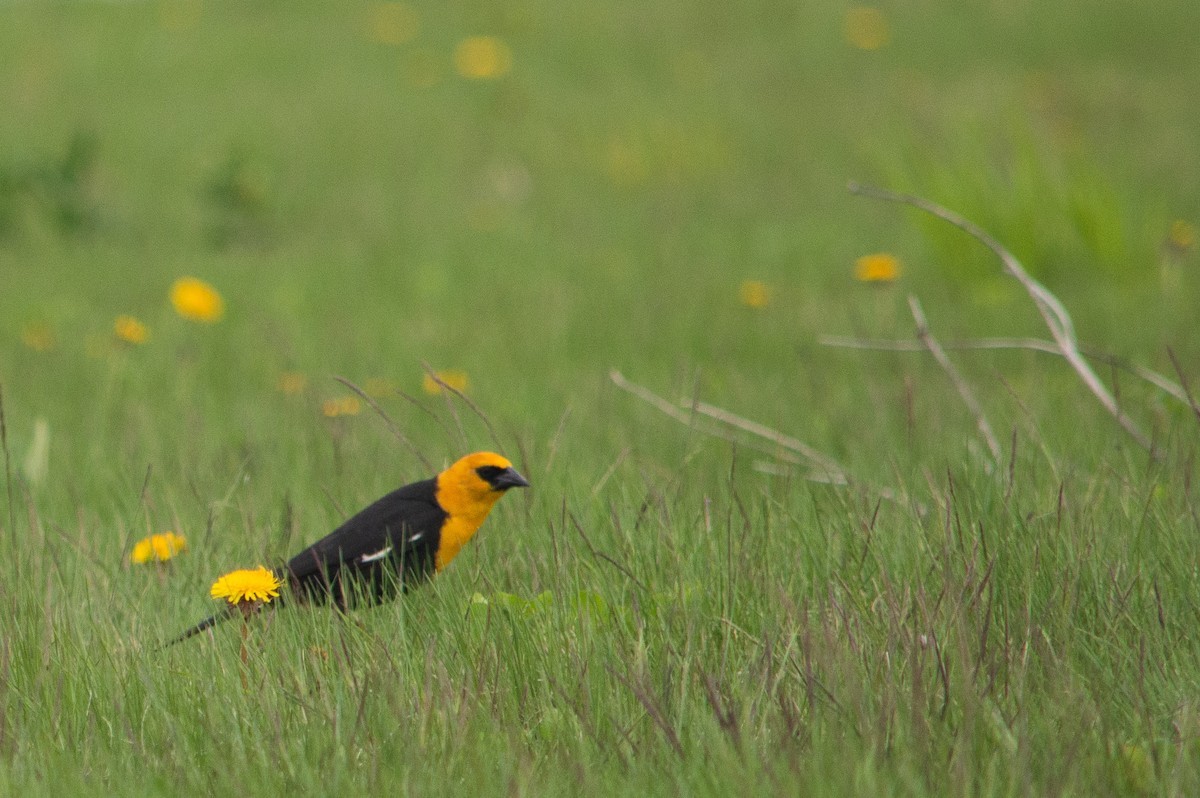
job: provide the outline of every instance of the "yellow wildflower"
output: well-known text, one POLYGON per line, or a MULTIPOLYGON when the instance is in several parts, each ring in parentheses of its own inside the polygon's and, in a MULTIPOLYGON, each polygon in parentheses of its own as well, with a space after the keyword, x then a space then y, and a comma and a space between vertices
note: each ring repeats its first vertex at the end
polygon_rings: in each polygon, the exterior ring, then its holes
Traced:
POLYGON ((298 395, 304 392, 307 386, 307 377, 303 373, 295 371, 291 371, 281 374, 278 381, 278 389, 283 393, 287 395, 298 395))
POLYGON ((757 280, 745 280, 739 288, 739 299, 742 304, 750 308, 759 309, 767 307, 770 302, 770 289, 765 282, 757 280))
POLYGON ((369 12, 367 35, 371 40, 381 44, 392 45, 401 45, 415 38, 419 30, 419 17, 415 9, 405 3, 399 2, 381 2, 372 6, 369 12))
POLYGON ((278 597, 283 581, 271 571, 260 565, 255 569, 245 569, 233 571, 222 576, 214 582, 210 590, 211 597, 215 599, 225 599, 232 605, 248 603, 269 603, 272 598, 278 597))
POLYGON ((639 147, 622 138, 613 138, 609 144, 607 154, 607 164, 608 174, 613 183, 619 186, 632 186, 642 182, 647 177, 648 169, 644 155, 639 147))
POLYGON ((209 283, 193 277, 184 277, 175 281, 171 289, 170 298, 176 312, 182 317, 189 320, 210 323, 220 320, 224 311, 224 302, 219 292, 209 283))
POLYGON ((171 559, 176 555, 186 550, 187 544, 185 537, 168 530, 167 532, 151 535, 137 542, 134 547, 130 559, 133 564, 141 564, 152 560, 160 562, 164 562, 171 559))
POLYGON ((1173 221, 1168 232, 1168 242, 1172 248, 1181 253, 1185 253, 1189 251, 1196 245, 1197 233, 1196 227, 1183 219, 1173 221))
POLYGON ((361 402, 356 396, 345 396, 324 401, 322 405, 322 412, 324 416, 332 418, 342 416, 354 416, 359 414, 361 410, 361 402))
POLYGON ((117 338, 127 343, 138 345, 143 344, 149 339, 149 331, 145 324, 133 316, 121 315, 114 320, 114 333, 117 338))
POLYGON ((423 377, 422 388, 427 394, 436 395, 444 390, 438 380, 458 392, 465 393, 468 386, 468 377, 465 371, 457 370, 436 371, 437 380, 427 372, 423 377))
POLYGON ((855 262, 854 278, 860 282, 879 283, 886 283, 893 282, 899 278, 901 271, 901 265, 899 259, 889 253, 876 253, 859 257, 855 262))
POLYGON ((847 41, 856 48, 869 51, 878 50, 887 44, 890 35, 888 21, 882 10, 871 6, 854 6, 847 11, 844 24, 844 33, 847 41))
POLYGON ((56 344, 56 337, 50 325, 44 322, 34 322, 24 326, 21 332, 21 341, 29 348, 37 352, 46 352, 52 350, 56 344))
POLYGON ((455 50, 455 63, 459 74, 468 79, 493 79, 501 77, 510 71, 512 64, 512 53, 508 45, 496 36, 472 36, 460 41, 455 50))

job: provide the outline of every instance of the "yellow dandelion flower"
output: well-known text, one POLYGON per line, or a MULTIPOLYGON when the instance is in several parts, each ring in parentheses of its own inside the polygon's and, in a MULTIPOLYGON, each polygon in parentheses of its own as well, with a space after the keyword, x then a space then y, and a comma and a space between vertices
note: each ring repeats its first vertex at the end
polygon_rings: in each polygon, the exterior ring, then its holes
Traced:
POLYGON ((361 402, 356 396, 345 396, 324 401, 322 405, 322 412, 324 416, 332 418, 343 416, 353 416, 358 415, 361 411, 361 402))
POLYGON ((1195 246, 1197 238, 1197 228, 1185 220, 1175 220, 1170 226, 1168 233, 1168 243, 1179 252, 1188 252, 1195 246))
POLYGON ((769 304, 771 291, 765 282, 757 280, 745 280, 739 287, 739 301, 745 306, 756 309, 766 308, 769 304))
POLYGON ((57 343, 54 331, 46 322, 34 322, 23 326, 21 333, 21 339, 24 345, 35 352, 47 352, 53 349, 57 343))
POLYGON ((437 380, 427 372, 423 377, 422 388, 427 394, 436 395, 441 393, 443 389, 438 380, 458 392, 465 393, 469 383, 466 372, 459 370, 436 371, 437 380))
POLYGON ((455 63, 459 74, 468 79, 495 79, 501 77, 510 71, 512 64, 512 51, 505 42, 494 36, 472 36, 460 41, 455 50, 455 63))
POLYGON ((210 323, 220 320, 224 311, 224 302, 219 292, 209 283, 193 277, 184 277, 175 281, 171 289, 170 298, 176 312, 182 317, 189 320, 210 323))
POLYGON ((901 271, 901 265, 899 259, 889 253, 877 253, 859 257, 855 262, 854 278, 860 282, 877 283, 888 283, 893 282, 899 278, 901 271))
POLYGON ((368 13, 367 28, 367 35, 370 40, 384 45, 401 45, 414 39, 418 34, 420 26, 418 12, 406 3, 398 2, 381 2, 372 6, 368 13))
POLYGON ((245 569, 233 571, 222 576, 214 582, 210 590, 211 597, 215 599, 224 599, 233 605, 248 603, 269 603, 272 598, 278 597, 283 581, 271 571, 260 565, 255 569, 245 569))
POLYGON ((846 40, 856 48, 869 51, 877 50, 886 45, 890 37, 889 25, 886 17, 881 9, 870 6, 854 6, 847 11, 844 23, 844 32, 846 40))
POLYGON ((298 395, 304 392, 307 387, 308 380, 305 374, 295 371, 290 371, 280 375, 278 382, 278 389, 283 393, 290 396, 298 395))
POLYGON ((136 345, 145 344, 149 338, 149 331, 145 324, 133 316, 121 315, 115 319, 113 328, 115 336, 122 341, 136 345))
POLYGON ((150 561, 165 562, 187 549, 187 543, 185 537, 168 530, 167 532, 151 535, 137 542, 134 547, 130 559, 133 564, 141 564, 150 561))

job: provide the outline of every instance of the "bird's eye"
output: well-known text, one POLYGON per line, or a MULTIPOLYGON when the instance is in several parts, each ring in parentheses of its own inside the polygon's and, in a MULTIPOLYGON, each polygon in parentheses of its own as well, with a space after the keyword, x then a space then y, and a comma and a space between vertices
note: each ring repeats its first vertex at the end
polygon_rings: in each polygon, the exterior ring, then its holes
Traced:
POLYGON ((491 485, 496 479, 506 469, 491 465, 486 465, 475 469, 480 478, 491 485))

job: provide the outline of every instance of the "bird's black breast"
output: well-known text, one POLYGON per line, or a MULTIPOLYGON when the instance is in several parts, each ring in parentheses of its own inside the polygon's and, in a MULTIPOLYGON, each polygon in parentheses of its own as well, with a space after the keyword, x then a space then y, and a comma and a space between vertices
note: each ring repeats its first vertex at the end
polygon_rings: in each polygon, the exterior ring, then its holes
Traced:
POLYGON ((431 574, 443 524, 449 516, 436 501, 436 478, 405 486, 381 498, 352 517, 328 535, 292 558, 287 565, 288 577, 294 592, 304 599, 321 603, 330 600, 343 607, 365 601, 376 602, 393 596, 402 588, 431 574))

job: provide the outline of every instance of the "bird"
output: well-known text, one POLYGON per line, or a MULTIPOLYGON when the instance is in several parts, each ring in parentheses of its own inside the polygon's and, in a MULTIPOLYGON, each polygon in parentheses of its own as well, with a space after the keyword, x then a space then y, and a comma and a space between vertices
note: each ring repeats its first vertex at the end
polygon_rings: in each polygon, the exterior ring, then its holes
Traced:
MULTIPOLYGON (((399 593, 425 581, 448 566, 483 523, 495 503, 511 488, 531 486, 506 457, 492 452, 477 452, 464 456, 436 476, 400 487, 361 510, 333 531, 292 557, 283 568, 274 569, 275 577, 289 585, 289 593, 298 603, 331 604, 341 611, 394 599, 399 593)), ((232 616, 235 609, 232 604, 223 611, 204 620, 165 644, 164 648, 187 639, 232 616)))

